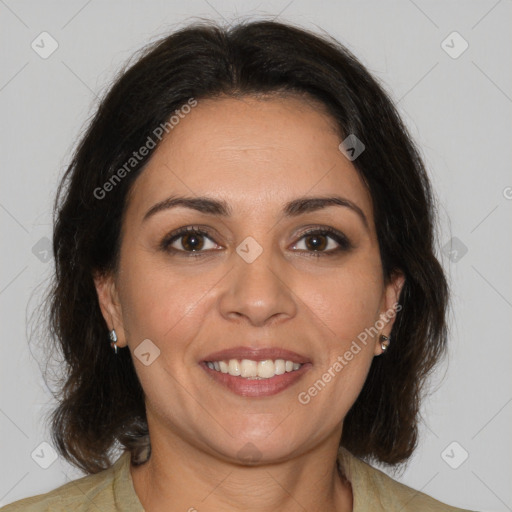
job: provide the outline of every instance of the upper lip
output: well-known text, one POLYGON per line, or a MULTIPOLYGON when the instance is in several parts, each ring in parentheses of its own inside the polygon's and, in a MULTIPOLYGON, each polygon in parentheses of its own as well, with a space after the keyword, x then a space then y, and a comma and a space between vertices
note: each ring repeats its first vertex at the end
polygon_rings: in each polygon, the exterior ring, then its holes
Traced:
POLYGON ((247 359, 257 361, 283 359, 302 364, 311 362, 310 359, 305 356, 283 348, 275 347, 269 347, 255 348, 240 346, 213 352, 203 358, 203 362, 211 362, 234 359, 240 360, 247 359))

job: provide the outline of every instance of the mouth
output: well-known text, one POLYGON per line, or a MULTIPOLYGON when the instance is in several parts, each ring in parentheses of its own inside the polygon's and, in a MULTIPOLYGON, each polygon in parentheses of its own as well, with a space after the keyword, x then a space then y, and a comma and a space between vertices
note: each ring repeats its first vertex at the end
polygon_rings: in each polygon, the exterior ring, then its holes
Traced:
POLYGON ((240 347, 210 354, 199 364, 209 375, 214 380, 238 395, 250 397, 269 396, 274 395, 286 389, 298 381, 312 366, 311 361, 306 357, 291 351, 277 348, 255 349, 244 347, 240 347))

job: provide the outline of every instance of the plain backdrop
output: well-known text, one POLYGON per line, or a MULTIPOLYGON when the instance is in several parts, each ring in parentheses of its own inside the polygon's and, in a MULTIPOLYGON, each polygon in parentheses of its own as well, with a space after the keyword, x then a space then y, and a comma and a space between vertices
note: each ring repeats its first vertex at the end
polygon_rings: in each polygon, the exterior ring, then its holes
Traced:
POLYGON ((375 1, 250 0, 128 1, 73 0, 60 2, 0 0, 1 71, 0 75, 1 159, 0 217, 2 258, 0 267, 1 361, 0 429, 1 433, 0 505, 48 491, 83 474, 62 460, 52 460, 51 441, 41 415, 54 405, 27 340, 27 305, 38 298, 38 285, 50 276, 53 262, 49 246, 52 230, 51 209, 57 183, 70 159, 72 149, 104 90, 135 50, 198 17, 230 22, 247 18, 276 17, 318 32, 326 31, 350 48, 381 82, 392 97, 424 156, 440 205, 439 257, 453 286, 449 359, 434 374, 431 396, 424 402, 420 444, 406 469, 395 478, 442 501, 477 511, 512 511, 512 388, 511 384, 512 350, 512 315, 511 226, 512 190, 511 160, 512 62, 511 0, 429 2, 425 0, 375 1))

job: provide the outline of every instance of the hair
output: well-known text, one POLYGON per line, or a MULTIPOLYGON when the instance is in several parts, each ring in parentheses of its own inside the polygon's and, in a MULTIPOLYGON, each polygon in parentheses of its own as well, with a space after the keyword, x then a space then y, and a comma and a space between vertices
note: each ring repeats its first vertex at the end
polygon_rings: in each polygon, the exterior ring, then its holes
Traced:
POLYGON ((58 392, 58 403, 51 415, 51 436, 59 452, 67 461, 91 475, 111 466, 111 452, 116 445, 130 451, 133 464, 143 463, 151 454, 143 391, 128 348, 120 349, 116 356, 108 343, 109 329, 101 313, 93 275, 115 273, 118 269, 122 220, 132 185, 149 160, 159 143, 119 178, 119 172, 159 126, 169 126, 169 118, 190 101, 252 95, 295 95, 321 103, 344 137, 353 134, 365 144, 365 151, 352 162, 371 194, 384 278, 387 284, 397 270, 406 277, 399 302, 400 308, 391 333, 392 341, 384 356, 374 358, 361 392, 345 418, 340 444, 360 459, 391 465, 403 463, 411 456, 417 444, 420 403, 428 376, 446 351, 448 284, 435 252, 435 201, 424 164, 390 97, 350 51, 330 36, 319 36, 301 28, 272 21, 252 21, 225 28, 210 22, 195 22, 145 47, 135 62, 123 69, 100 103, 77 147, 59 186, 55 200, 53 244, 55 271, 48 295, 49 340, 62 355, 66 372, 58 392), (105 200, 100 192, 108 181, 113 187, 105 200))

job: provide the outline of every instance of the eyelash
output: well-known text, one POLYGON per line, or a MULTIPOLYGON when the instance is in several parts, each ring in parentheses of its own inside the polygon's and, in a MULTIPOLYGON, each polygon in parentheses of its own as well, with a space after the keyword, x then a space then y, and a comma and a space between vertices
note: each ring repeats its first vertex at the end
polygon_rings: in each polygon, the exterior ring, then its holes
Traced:
MULTIPOLYGON (((299 241, 306 237, 314 235, 326 236, 332 239, 340 246, 336 248, 328 251, 306 251, 302 250, 307 256, 316 258, 328 256, 334 256, 342 252, 346 252, 353 248, 352 244, 344 234, 333 228, 327 227, 313 228, 308 230, 300 235, 299 241)), ((212 250, 202 251, 187 251, 169 247, 174 242, 186 234, 194 234, 203 236, 214 241, 207 231, 197 226, 185 226, 165 236, 159 245, 160 249, 166 252, 170 252, 181 256, 194 258, 208 256, 212 250)))

